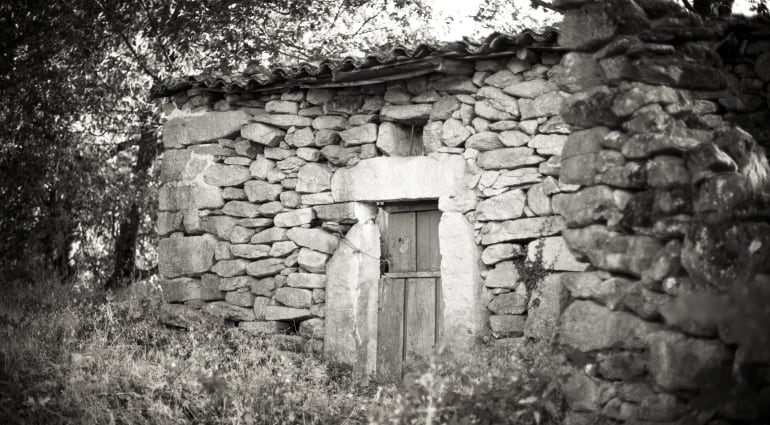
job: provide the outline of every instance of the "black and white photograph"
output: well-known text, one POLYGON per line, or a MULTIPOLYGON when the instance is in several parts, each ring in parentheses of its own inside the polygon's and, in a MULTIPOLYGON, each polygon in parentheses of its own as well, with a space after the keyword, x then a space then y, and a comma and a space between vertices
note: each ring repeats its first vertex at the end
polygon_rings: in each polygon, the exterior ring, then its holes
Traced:
POLYGON ((770 0, 0 0, 0 425, 242 424, 359 425, 770 425, 770 0))

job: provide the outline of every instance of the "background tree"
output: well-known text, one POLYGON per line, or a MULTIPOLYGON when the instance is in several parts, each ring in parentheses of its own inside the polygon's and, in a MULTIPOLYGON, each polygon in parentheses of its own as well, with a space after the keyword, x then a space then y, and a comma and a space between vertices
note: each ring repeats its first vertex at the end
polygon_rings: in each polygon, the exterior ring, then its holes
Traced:
MULTIPOLYGON (((167 77, 203 73, 235 73, 251 61, 258 68, 274 62, 297 62, 358 52, 367 46, 403 42, 418 31, 411 24, 428 18, 430 10, 418 0, 267 0, 256 2, 244 0, 77 0, 69 1, 11 0, 0 5, 0 120, 5 124, 0 130, 0 232, 0 266, 28 279, 53 274, 61 277, 86 276, 114 287, 137 273, 137 259, 145 260, 143 247, 152 246, 155 203, 152 167, 162 147, 157 143, 161 119, 158 106, 149 100, 149 89, 167 77)), ((138 265, 145 269, 152 263, 151 256, 138 265)), ((418 39, 430 39, 425 27, 418 39)))

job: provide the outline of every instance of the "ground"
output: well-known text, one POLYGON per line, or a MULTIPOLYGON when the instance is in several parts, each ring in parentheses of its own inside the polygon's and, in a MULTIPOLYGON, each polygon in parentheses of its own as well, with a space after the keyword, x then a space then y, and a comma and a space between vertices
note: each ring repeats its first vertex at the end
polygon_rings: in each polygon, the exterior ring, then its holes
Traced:
POLYGON ((286 351, 273 340, 243 334, 236 328, 226 329, 213 325, 185 333, 159 324, 156 312, 160 298, 156 284, 141 281, 117 294, 78 290, 69 285, 42 283, 35 285, 10 285, 0 300, 0 415, 0 423, 14 424, 45 423, 111 424, 136 423, 187 423, 280 424, 437 423, 547 423, 549 417, 558 416, 561 404, 552 382, 533 376, 506 353, 498 351, 472 364, 454 365, 436 359, 415 369, 401 385, 353 379, 346 368, 325 363, 317 354, 286 351))

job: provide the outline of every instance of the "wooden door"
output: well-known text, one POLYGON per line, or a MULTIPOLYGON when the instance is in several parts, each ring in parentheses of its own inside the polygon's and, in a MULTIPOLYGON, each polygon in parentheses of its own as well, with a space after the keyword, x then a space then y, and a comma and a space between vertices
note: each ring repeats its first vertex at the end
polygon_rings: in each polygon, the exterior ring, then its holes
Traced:
POLYGON ((377 364, 377 373, 380 378, 400 380, 405 365, 430 356, 433 352, 440 337, 442 312, 440 283, 440 259, 438 229, 440 214, 435 204, 391 206, 384 209, 379 218, 383 243, 382 255, 386 265, 380 284, 379 297, 377 364))

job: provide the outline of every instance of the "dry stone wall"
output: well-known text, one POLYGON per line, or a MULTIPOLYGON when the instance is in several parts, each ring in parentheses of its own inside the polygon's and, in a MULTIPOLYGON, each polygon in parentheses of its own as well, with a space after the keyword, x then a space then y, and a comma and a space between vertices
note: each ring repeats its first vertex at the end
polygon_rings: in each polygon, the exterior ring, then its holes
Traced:
MULTIPOLYGON (((573 0, 553 3, 566 9, 559 42, 568 52, 520 49, 501 59, 448 61, 445 72, 382 84, 346 88, 289 90, 271 93, 217 93, 198 88, 180 92, 167 104, 158 224, 160 269, 166 301, 163 312, 165 323, 187 328, 214 316, 250 333, 270 335, 293 349, 321 350, 326 332, 328 267, 349 262, 357 269, 340 273, 364 277, 363 235, 372 235, 378 201, 437 199, 444 229, 463 240, 462 226, 470 226, 480 255, 478 269, 469 267, 465 277, 482 292, 481 300, 486 330, 476 336, 506 348, 534 347, 547 355, 554 346, 565 356, 554 354, 568 407, 565 423, 679 423, 695 417, 702 423, 761 423, 757 400, 770 397, 768 372, 770 340, 762 325, 747 323, 734 303, 736 293, 748 299, 769 297, 768 163, 761 145, 767 146, 769 39, 735 38, 736 29, 725 22, 708 24, 655 2, 573 0), (708 404, 725 383, 752 384, 739 403, 708 404)), ((346 300, 344 316, 361 317, 360 300, 346 300)), ((338 337, 331 348, 343 351, 363 341, 338 337)), ((373 360, 349 351, 339 358, 353 363, 373 360)), ((357 336, 371 324, 350 324, 357 336)))
POLYGON ((716 50, 729 35, 727 23, 707 23, 685 13, 660 15, 650 2, 615 0, 606 2, 570 1, 559 41, 574 50, 563 58, 564 78, 571 93, 561 113, 565 121, 577 128, 568 137, 562 152, 561 183, 581 185, 581 190, 565 195, 561 211, 566 228, 562 235, 572 253, 591 264, 591 270, 563 275, 561 283, 570 295, 559 322, 558 341, 567 354, 563 389, 569 409, 565 424, 626 423, 765 423, 761 406, 767 406, 769 392, 766 314, 752 317, 750 303, 735 305, 737 294, 766 300, 770 281, 766 273, 770 234, 767 209, 768 165, 764 152, 752 135, 730 123, 743 121, 767 110, 767 40, 746 42, 748 55, 733 54, 727 66, 716 50), (746 331, 756 326, 766 329, 757 333, 746 331))
POLYGON ((565 196, 579 187, 559 182, 560 154, 571 128, 558 114, 568 94, 557 81, 561 53, 523 49, 502 58, 451 63, 452 74, 440 73, 384 84, 351 88, 295 90, 268 94, 241 93, 221 94, 195 88, 179 93, 165 105, 169 119, 164 128, 164 152, 158 224, 160 265, 166 299, 165 322, 188 328, 204 313, 234 322, 246 332, 276 334, 297 347, 307 343, 304 337, 317 339, 311 343, 317 350, 324 335, 326 265, 353 224, 373 221, 376 201, 386 198, 422 199, 451 190, 452 195, 437 199, 441 212, 463 214, 473 228, 482 259, 476 281, 483 281, 482 310, 489 316, 487 334, 503 342, 519 343, 525 333, 533 340, 551 341, 564 295, 555 272, 584 270, 588 264, 576 261, 560 237, 565 196), (520 274, 532 263, 539 262, 542 275, 526 284, 520 274), (404 157, 402 171, 376 157, 404 157), (461 181, 454 182, 450 176, 459 165, 461 181), (409 167, 410 161, 429 162, 425 167, 409 167), (408 175, 414 169, 429 170, 423 176, 408 175), (351 180, 367 184, 345 185, 351 180))

